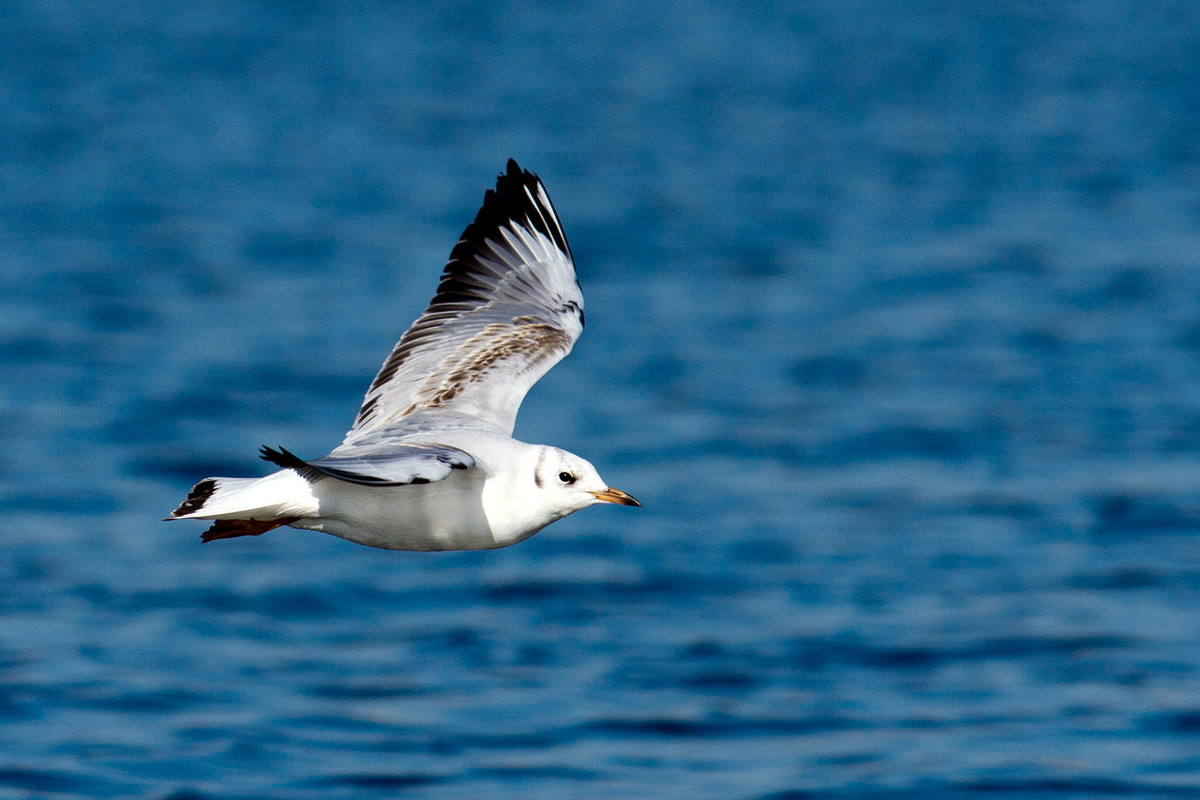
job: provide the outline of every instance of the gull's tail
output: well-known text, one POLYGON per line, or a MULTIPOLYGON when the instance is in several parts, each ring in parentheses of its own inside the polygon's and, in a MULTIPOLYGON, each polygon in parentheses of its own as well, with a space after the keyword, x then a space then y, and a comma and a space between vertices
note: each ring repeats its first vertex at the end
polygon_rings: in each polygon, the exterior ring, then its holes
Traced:
POLYGON ((206 478, 195 485, 184 500, 167 519, 204 519, 216 521, 201 537, 204 542, 219 539, 261 534, 278 527, 292 524, 305 516, 316 516, 318 507, 308 481, 290 468, 262 478, 206 478))

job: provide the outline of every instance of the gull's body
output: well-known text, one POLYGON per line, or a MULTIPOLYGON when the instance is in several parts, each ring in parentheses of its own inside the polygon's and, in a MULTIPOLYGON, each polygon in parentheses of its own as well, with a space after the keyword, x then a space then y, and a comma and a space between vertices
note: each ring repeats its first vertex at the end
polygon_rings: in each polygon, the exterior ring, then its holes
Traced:
POLYGON ((606 486, 589 462, 557 448, 520 442, 511 438, 517 410, 529 388, 570 350, 583 328, 583 300, 562 226, 539 179, 511 161, 450 256, 436 295, 423 315, 404 334, 370 386, 354 424, 339 447, 323 458, 305 461, 284 450, 263 449, 263 457, 284 469, 260 479, 209 478, 199 483, 169 519, 215 519, 203 540, 260 534, 283 525, 321 531, 368 546, 406 550, 474 550, 517 544, 556 520, 597 502, 638 505, 631 496, 606 486))

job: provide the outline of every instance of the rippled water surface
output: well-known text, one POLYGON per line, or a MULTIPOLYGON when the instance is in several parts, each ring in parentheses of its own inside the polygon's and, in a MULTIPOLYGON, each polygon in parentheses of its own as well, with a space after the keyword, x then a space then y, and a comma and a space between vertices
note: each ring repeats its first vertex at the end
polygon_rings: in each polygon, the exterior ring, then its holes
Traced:
POLYGON ((0 47, 0 796, 87 798, 666 798, 776 800, 805 797, 1171 797, 1200 795, 1200 88, 1200 22, 1191 3, 905 4, 581 4, 89 3, 18 1, 5 7, 0 47), (386 351, 429 298, 448 251, 509 155, 543 175, 571 237, 588 305, 588 329, 574 352, 527 399, 517 435, 578 451, 646 507, 589 509, 506 551, 441 555, 376 551, 300 530, 201 546, 199 525, 159 522, 201 476, 262 474, 260 443, 318 456, 338 442, 386 351))

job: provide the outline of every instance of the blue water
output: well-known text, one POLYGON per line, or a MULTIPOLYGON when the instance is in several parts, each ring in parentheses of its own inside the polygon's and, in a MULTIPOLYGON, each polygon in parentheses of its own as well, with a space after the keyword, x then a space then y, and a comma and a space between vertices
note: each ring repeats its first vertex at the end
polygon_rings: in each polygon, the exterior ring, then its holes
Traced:
POLYGON ((804 797, 1171 797, 1200 795, 1200 17, 1190 2, 908 3, 651 4, 87 3, 20 0, 4 5, 0 53, 0 796, 19 798, 576 798, 786 800, 804 797), (447 253, 509 155, 543 175, 577 254, 590 325, 575 351, 532 392, 517 435, 580 452, 646 507, 588 509, 502 552, 438 555, 376 551, 300 530, 201 546, 199 525, 159 522, 199 477, 262 474, 260 443, 318 456, 339 441, 383 356, 429 298, 447 253))

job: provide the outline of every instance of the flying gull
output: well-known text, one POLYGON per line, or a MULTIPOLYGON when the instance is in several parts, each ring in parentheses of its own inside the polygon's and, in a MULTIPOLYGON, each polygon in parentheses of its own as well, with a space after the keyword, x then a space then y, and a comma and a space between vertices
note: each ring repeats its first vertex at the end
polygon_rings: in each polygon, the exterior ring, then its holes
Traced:
POLYGON ((258 535, 282 526, 321 531, 367 546, 400 550, 487 550, 519 543, 551 523, 597 502, 639 506, 635 498, 606 484, 588 461, 556 447, 523 443, 512 438, 516 414, 530 387, 571 350, 584 325, 583 299, 569 246, 557 215, 540 179, 511 160, 454 249, 429 307, 403 335, 376 376, 344 441, 327 456, 306 461, 284 449, 261 448, 261 457, 282 469, 263 478, 206 478, 198 483, 168 519, 214 520, 202 541, 258 535))

